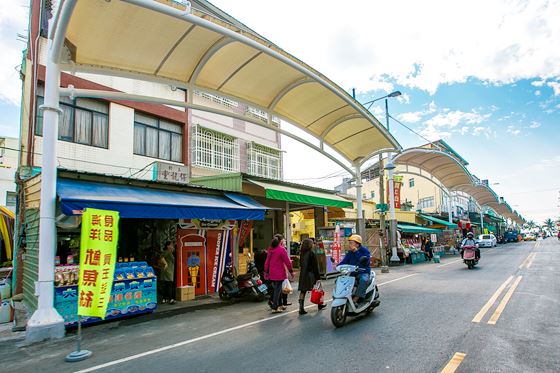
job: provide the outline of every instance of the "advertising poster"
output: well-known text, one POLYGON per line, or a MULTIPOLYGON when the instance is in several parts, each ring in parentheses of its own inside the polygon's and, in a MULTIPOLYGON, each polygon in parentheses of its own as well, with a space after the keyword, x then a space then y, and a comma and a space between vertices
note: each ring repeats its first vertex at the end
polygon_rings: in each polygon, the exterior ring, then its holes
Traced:
POLYGON ((220 282, 225 266, 229 263, 230 259, 229 254, 232 250, 232 230, 227 229, 179 229, 177 232, 177 255, 178 273, 177 286, 181 287, 189 285, 194 286, 196 295, 202 295, 208 292, 216 292, 219 290, 220 282))
POLYGON ((80 260, 78 288, 78 315, 105 318, 107 308, 111 295, 116 259, 116 248, 118 240, 118 227, 119 215, 117 211, 102 210, 87 208, 83 213, 81 231, 80 260))
POLYGON ((341 260, 341 253, 340 232, 340 226, 338 223, 335 228, 334 236, 332 246, 332 257, 337 265, 341 260))

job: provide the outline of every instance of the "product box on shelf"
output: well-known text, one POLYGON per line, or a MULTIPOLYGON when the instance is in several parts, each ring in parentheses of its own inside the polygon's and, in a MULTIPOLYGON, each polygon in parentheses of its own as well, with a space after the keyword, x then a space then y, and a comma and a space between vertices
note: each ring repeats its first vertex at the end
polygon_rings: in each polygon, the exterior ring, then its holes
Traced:
MULTIPOLYGON (((157 279, 153 270, 146 262, 116 263, 114 279, 110 298, 105 319, 110 319, 126 317, 130 315, 152 312, 157 308, 157 279)), ((78 295, 78 275, 75 276, 75 284, 71 281, 64 280, 64 276, 58 276, 62 279, 59 283, 67 284, 70 283, 70 286, 59 286, 55 287, 55 307, 64 319, 67 326, 71 326, 77 323, 78 295)), ((89 317, 82 317, 82 323, 86 324, 101 321, 101 318, 89 317)), ((72 266, 77 268, 72 268, 73 272, 79 274, 79 266, 72 266)))
POLYGON ((176 289, 176 299, 179 301, 183 301, 194 300, 195 298, 195 287, 193 286, 183 286, 185 287, 180 287, 176 289))

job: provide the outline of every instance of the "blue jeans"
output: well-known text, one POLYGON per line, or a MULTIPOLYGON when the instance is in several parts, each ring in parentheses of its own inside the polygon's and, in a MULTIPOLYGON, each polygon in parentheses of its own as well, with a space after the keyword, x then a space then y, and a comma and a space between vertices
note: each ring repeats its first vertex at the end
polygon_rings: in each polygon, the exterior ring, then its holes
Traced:
POLYGON ((360 297, 361 298, 365 298, 366 296, 366 292, 369 280, 369 273, 360 273, 356 275, 356 281, 358 282, 357 287, 356 296, 360 297))

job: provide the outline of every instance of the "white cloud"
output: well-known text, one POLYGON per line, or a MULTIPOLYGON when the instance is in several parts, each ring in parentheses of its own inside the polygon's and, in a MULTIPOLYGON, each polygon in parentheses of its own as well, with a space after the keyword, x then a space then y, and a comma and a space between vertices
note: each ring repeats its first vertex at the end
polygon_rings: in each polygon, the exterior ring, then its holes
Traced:
POLYGON ((557 16, 560 12, 560 1, 524 1, 498 0, 490 2, 483 0, 464 1, 460 2, 431 0, 422 1, 404 0, 397 2, 381 2, 349 0, 343 3, 333 0, 325 0, 318 5, 314 2, 297 2, 297 11, 283 2, 265 2, 257 0, 238 2, 215 0, 214 3, 296 56, 317 69, 344 87, 355 87, 363 93, 376 88, 389 92, 389 81, 397 86, 414 87, 434 93, 441 84, 464 82, 471 77, 497 84, 506 84, 522 79, 542 78, 549 79, 560 75, 560 48, 550 47, 560 44, 557 16), (340 11, 348 12, 353 17, 340 17, 340 11), (284 22, 290 19, 289 28, 284 22), (268 16, 274 14, 274 20, 268 16))
POLYGON ((541 91, 539 90, 537 90, 534 92, 535 96, 540 96, 541 95, 541 91))
POLYGON ((559 96, 560 94, 560 82, 548 82, 547 85, 548 86, 552 88, 555 96, 559 96))
POLYGON ((547 82, 544 80, 539 80, 531 82, 531 86, 532 85, 536 87, 541 87, 547 82))
POLYGON ((516 136, 520 134, 522 132, 514 126, 512 125, 511 125, 507 127, 507 133, 510 133, 516 136))
POLYGON ((529 126, 529 128, 535 129, 541 127, 541 124, 537 122, 533 121, 529 126))
POLYGON ((17 40, 18 34, 27 34, 26 28, 28 20, 27 16, 28 12, 28 1, 18 0, 16 1, 0 1, 0 49, 2 52, 2 57, 0 60, 0 100, 15 105, 19 105, 21 96, 21 82, 19 76, 18 68, 22 60, 22 50, 26 47, 23 42, 17 40))
POLYGON ((397 118, 400 121, 408 123, 415 123, 419 122, 422 118, 424 114, 423 112, 407 112, 398 115, 397 118))
POLYGON ((461 123, 472 124, 477 124, 481 123, 489 118, 492 114, 484 114, 484 115, 473 112, 451 111, 443 114, 442 113, 438 114, 425 122, 428 126, 441 127, 447 127, 449 128, 454 127, 461 123))

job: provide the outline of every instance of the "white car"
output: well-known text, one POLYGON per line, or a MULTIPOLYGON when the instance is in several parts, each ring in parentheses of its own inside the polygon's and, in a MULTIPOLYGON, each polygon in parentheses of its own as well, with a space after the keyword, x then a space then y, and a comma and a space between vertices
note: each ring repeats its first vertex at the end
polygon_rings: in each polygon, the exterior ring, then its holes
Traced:
POLYGON ((482 234, 484 235, 479 235, 477 242, 480 248, 481 247, 495 247, 497 243, 497 241, 496 237, 492 234, 482 234))

